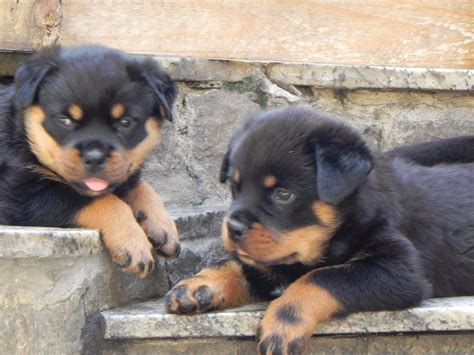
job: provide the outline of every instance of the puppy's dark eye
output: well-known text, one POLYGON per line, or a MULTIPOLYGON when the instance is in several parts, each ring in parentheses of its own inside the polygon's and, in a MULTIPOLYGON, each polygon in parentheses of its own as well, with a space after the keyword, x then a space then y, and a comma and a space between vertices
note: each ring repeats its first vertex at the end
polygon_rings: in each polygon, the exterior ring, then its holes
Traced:
POLYGON ((273 191, 272 196, 272 198, 275 203, 282 204, 286 204, 290 203, 296 198, 295 194, 286 189, 281 188, 277 188, 273 191))
POLYGON ((69 118, 63 117, 61 117, 57 119, 57 120, 59 124, 68 128, 72 128, 76 127, 76 122, 73 120, 69 118))
POLYGON ((132 124, 131 120, 126 118, 124 118, 119 121, 119 123, 120 127, 125 128, 129 128, 132 124))

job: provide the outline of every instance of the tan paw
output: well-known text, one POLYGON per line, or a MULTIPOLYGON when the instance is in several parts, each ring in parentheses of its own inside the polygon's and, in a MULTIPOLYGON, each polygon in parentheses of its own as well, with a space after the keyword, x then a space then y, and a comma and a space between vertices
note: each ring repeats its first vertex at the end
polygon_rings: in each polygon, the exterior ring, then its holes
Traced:
POLYGON ((147 208, 148 212, 138 211, 136 217, 137 221, 143 229, 154 248, 159 255, 169 258, 178 257, 181 250, 181 247, 179 241, 178 232, 174 221, 169 216, 161 214, 158 216, 156 210, 154 213, 149 210, 152 210, 147 208))
POLYGON ((147 276, 154 268, 153 248, 142 228, 137 223, 129 206, 120 199, 114 195, 110 194, 103 197, 97 198, 80 211, 76 216, 75 223, 78 226, 88 228, 96 228, 100 230, 104 244, 110 253, 114 261, 122 267, 124 271, 136 274, 141 277, 147 276))
POLYGON ((205 277, 196 276, 189 279, 184 280, 178 283, 166 296, 166 305, 168 310, 173 313, 184 314, 201 313, 221 308, 225 302, 224 296, 220 291, 218 287, 205 277))
POLYGON ((241 266, 234 261, 229 260, 218 266, 206 268, 193 277, 179 282, 166 296, 166 302, 169 312, 186 314, 189 313, 200 313, 249 303, 252 299, 249 292, 248 284, 243 275, 241 266))
POLYGON ((260 355, 275 354, 302 354, 304 350, 305 344, 308 339, 314 330, 314 322, 307 322, 299 309, 294 305, 290 303, 284 305, 271 303, 261 323, 257 332, 257 338, 259 341, 258 350, 260 355))
MULTIPOLYGON (((109 251, 113 259, 122 269, 122 271, 136 274, 142 278, 146 277, 149 273, 153 271, 155 264, 152 246, 141 229, 138 225, 135 231, 129 231, 127 232, 136 234, 132 237, 124 231, 122 235, 117 235, 107 238, 106 247, 109 251), (139 237, 138 234, 142 234, 139 237)), ((104 230, 104 241, 106 238, 104 230)))
POLYGON ((339 302, 325 289, 312 282, 310 278, 312 271, 290 285, 280 297, 271 302, 260 324, 257 334, 259 341, 258 349, 260 354, 264 355, 271 354, 302 354, 306 343, 315 330, 318 324, 329 319, 342 308, 339 302))
POLYGON ((158 254, 167 258, 176 257, 179 255, 181 249, 177 229, 175 224, 168 214, 162 201, 150 185, 143 181, 141 181, 133 188, 129 190, 123 199, 131 208, 137 221, 143 229, 158 254))

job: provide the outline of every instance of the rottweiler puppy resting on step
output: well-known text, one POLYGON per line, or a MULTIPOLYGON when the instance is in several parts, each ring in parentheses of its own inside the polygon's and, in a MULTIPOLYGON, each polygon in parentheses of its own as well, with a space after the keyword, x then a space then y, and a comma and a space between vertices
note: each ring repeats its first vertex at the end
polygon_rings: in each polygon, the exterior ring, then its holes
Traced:
POLYGON ((171 120, 171 107, 177 93, 176 87, 169 77, 154 60, 136 58, 116 50, 98 46, 86 46, 73 48, 54 47, 43 50, 21 65, 15 74, 14 84, 0 89, 0 224, 32 226, 47 226, 62 227, 71 226, 100 229, 105 245, 114 259, 125 271, 135 273, 144 278, 154 267, 154 250, 165 256, 174 256, 179 253, 180 248, 176 226, 165 210, 163 203, 150 186, 140 178, 140 170, 146 158, 158 141, 162 120, 171 120))
POLYGON ((334 117, 302 108, 286 108, 262 113, 251 120, 232 139, 222 167, 221 181, 230 180, 232 203, 223 223, 222 235, 223 245, 231 256, 229 260, 213 267, 204 269, 194 277, 179 282, 167 295, 167 307, 172 312, 185 314, 204 312, 274 298, 274 291, 283 288, 283 293, 270 303, 257 332, 260 354, 299 354, 318 324, 335 316, 364 311, 397 310, 418 305, 424 298, 469 295, 474 295, 474 163, 457 163, 473 160, 473 136, 450 140, 443 151, 443 141, 432 143, 431 148, 447 153, 437 158, 429 153, 430 142, 383 154, 371 148, 357 131, 334 117), (455 141, 466 147, 456 153, 455 141), (439 164, 433 167, 422 166, 411 161, 427 165, 439 164), (440 164, 444 158, 452 165, 440 164))

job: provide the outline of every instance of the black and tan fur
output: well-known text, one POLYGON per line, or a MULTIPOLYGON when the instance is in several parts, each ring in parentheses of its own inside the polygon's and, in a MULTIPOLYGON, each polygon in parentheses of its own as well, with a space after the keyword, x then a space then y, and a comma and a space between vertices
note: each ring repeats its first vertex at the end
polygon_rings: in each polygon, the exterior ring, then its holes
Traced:
POLYGON ((271 302, 257 332, 260 354, 299 354, 318 324, 334 316, 363 311, 396 310, 414 306, 427 297, 474 295, 474 136, 443 140, 405 147, 383 154, 370 147, 359 133, 338 119, 303 108, 291 108, 265 112, 254 118, 232 139, 222 167, 221 181, 231 180, 232 203, 223 223, 222 239, 234 265, 240 265, 240 274, 224 275, 226 264, 213 268, 213 278, 201 277, 212 272, 207 268, 196 276, 178 283, 167 295, 169 311, 179 313, 201 312, 235 305, 235 301, 227 302, 221 290, 225 288, 231 299, 243 304, 251 301, 276 299, 271 302), (232 289, 228 280, 238 281, 241 287, 232 289), (199 294, 201 289, 206 289, 205 307, 199 294))
POLYGON ((174 223, 168 215, 163 204, 151 187, 140 178, 140 170, 145 160, 159 140, 161 123, 165 120, 171 120, 171 107, 177 93, 176 85, 154 60, 133 57, 114 49, 98 46, 84 46, 71 48, 55 47, 44 49, 19 66, 12 84, 0 89, 0 223, 12 225, 97 228, 101 230, 104 242, 114 260, 126 270, 144 277, 153 269, 155 248, 161 255, 174 256, 179 252, 178 234, 174 223))

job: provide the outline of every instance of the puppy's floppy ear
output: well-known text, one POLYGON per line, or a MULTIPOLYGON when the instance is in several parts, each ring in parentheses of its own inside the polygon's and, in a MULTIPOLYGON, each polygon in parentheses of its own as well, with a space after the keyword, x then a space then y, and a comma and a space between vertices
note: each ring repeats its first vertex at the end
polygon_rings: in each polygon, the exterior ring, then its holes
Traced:
POLYGON ((229 145, 229 147, 223 158, 221 165, 219 179, 220 183, 224 183, 228 180, 228 176, 230 164, 230 160, 231 148, 229 145))
POLYGON ((244 130, 242 130, 244 129, 236 131, 233 136, 231 138, 228 145, 228 148, 223 158, 221 165, 219 179, 220 183, 225 183, 228 179, 229 170, 230 166, 230 157, 233 151, 235 145, 237 141, 241 136, 244 130))
POLYGON ((236 144, 242 136, 244 132, 259 122, 263 119, 258 115, 253 117, 252 117, 246 121, 244 127, 236 131, 231 138, 229 142, 227 151, 224 156, 221 165, 219 181, 224 184, 228 179, 229 170, 230 166, 230 157, 236 144))
POLYGON ((317 189, 320 200, 331 205, 336 205, 354 192, 360 184, 370 172, 373 166, 373 158, 368 148, 360 135, 347 127, 341 126, 339 132, 326 132, 327 136, 321 136, 314 141, 314 153, 316 158, 317 172, 316 176, 317 180, 317 189), (331 133, 338 135, 331 137, 331 133))
POLYGON ((46 48, 40 52, 21 64, 15 73, 14 82, 16 90, 16 97, 21 107, 24 108, 33 104, 37 95, 40 84, 44 79, 55 67, 55 65, 52 59, 59 50, 59 47, 53 47, 51 48, 46 48))
POLYGON ((161 67, 156 61, 150 58, 147 58, 141 61, 135 61, 128 66, 127 69, 130 77, 142 80, 152 89, 156 96, 160 105, 159 112, 161 117, 166 119, 172 122, 172 105, 177 96, 178 90, 175 84, 170 77, 161 67))

